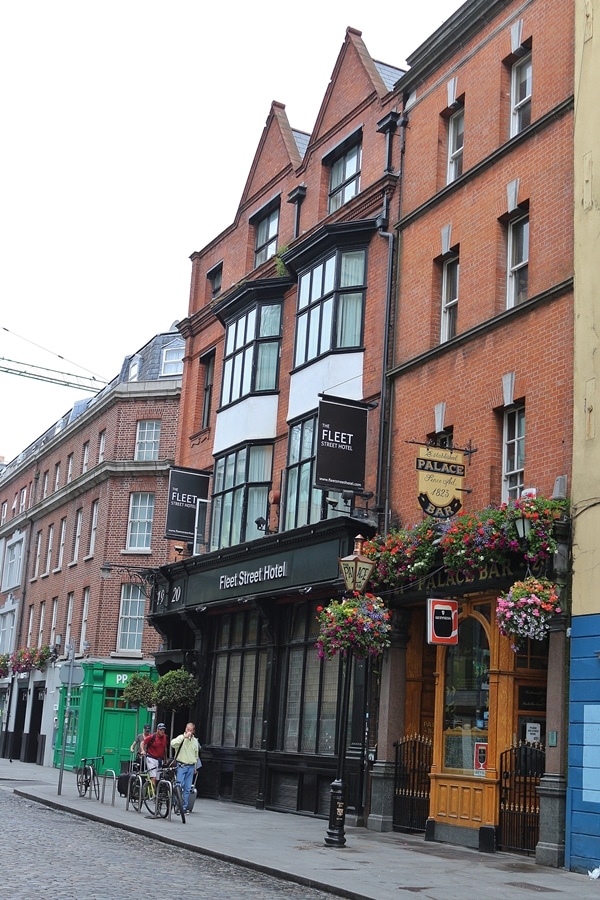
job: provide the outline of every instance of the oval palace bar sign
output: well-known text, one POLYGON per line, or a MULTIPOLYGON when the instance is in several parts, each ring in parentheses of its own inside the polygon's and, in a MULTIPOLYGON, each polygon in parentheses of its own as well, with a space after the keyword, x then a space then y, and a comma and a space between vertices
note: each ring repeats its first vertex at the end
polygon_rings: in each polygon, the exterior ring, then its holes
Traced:
POLYGON ((418 501, 425 513, 436 518, 448 518, 458 512, 462 506, 460 495, 462 491, 465 469, 463 452, 444 448, 424 446, 419 448, 419 453, 416 462, 418 477, 418 501))

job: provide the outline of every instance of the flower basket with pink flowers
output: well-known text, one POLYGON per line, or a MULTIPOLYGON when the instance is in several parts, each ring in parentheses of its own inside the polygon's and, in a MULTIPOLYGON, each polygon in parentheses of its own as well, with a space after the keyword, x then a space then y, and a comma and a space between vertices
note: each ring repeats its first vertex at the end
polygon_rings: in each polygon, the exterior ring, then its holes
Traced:
POLYGON ((507 593, 503 593, 497 600, 496 620, 501 633, 513 639, 512 649, 517 652, 525 639, 544 640, 548 635, 551 619, 562 612, 556 585, 547 579, 530 576, 524 580, 515 582, 507 593))

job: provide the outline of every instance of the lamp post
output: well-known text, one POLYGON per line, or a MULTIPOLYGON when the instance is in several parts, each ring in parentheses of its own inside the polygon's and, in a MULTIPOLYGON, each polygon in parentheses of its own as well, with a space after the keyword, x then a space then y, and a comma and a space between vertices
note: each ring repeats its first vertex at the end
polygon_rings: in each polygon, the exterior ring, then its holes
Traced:
MULTIPOLYGON (((346 842, 344 827, 346 806, 346 785, 344 781, 344 772, 346 752, 351 678, 353 654, 349 652, 342 659, 343 672, 341 705, 338 718, 336 778, 331 782, 329 825, 324 841, 327 847, 344 847, 346 842)), ((365 538, 359 534, 355 539, 353 554, 338 560, 347 593, 362 592, 368 581, 375 564, 361 553, 365 538)))

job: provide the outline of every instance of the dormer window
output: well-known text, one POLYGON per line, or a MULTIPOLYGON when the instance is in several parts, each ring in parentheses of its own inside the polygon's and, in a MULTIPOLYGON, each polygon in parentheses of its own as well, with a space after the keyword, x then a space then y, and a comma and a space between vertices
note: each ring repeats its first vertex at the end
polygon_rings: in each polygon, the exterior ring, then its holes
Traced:
POLYGON ((133 382, 137 381, 139 376, 140 362, 139 357, 132 357, 129 364, 128 377, 128 382, 133 382))
POLYGON ((183 358, 185 346, 183 342, 179 342, 163 349, 162 360, 161 376, 180 376, 183 372, 183 358))

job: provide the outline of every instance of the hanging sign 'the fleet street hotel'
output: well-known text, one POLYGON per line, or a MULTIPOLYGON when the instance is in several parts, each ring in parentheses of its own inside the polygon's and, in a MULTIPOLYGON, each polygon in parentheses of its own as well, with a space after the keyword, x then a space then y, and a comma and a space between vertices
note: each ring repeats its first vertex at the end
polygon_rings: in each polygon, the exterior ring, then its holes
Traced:
POLYGON ((435 518, 444 519, 456 514, 462 507, 461 495, 465 472, 464 453, 460 451, 430 446, 421 446, 416 461, 416 467, 418 475, 418 501, 425 513, 435 518))

